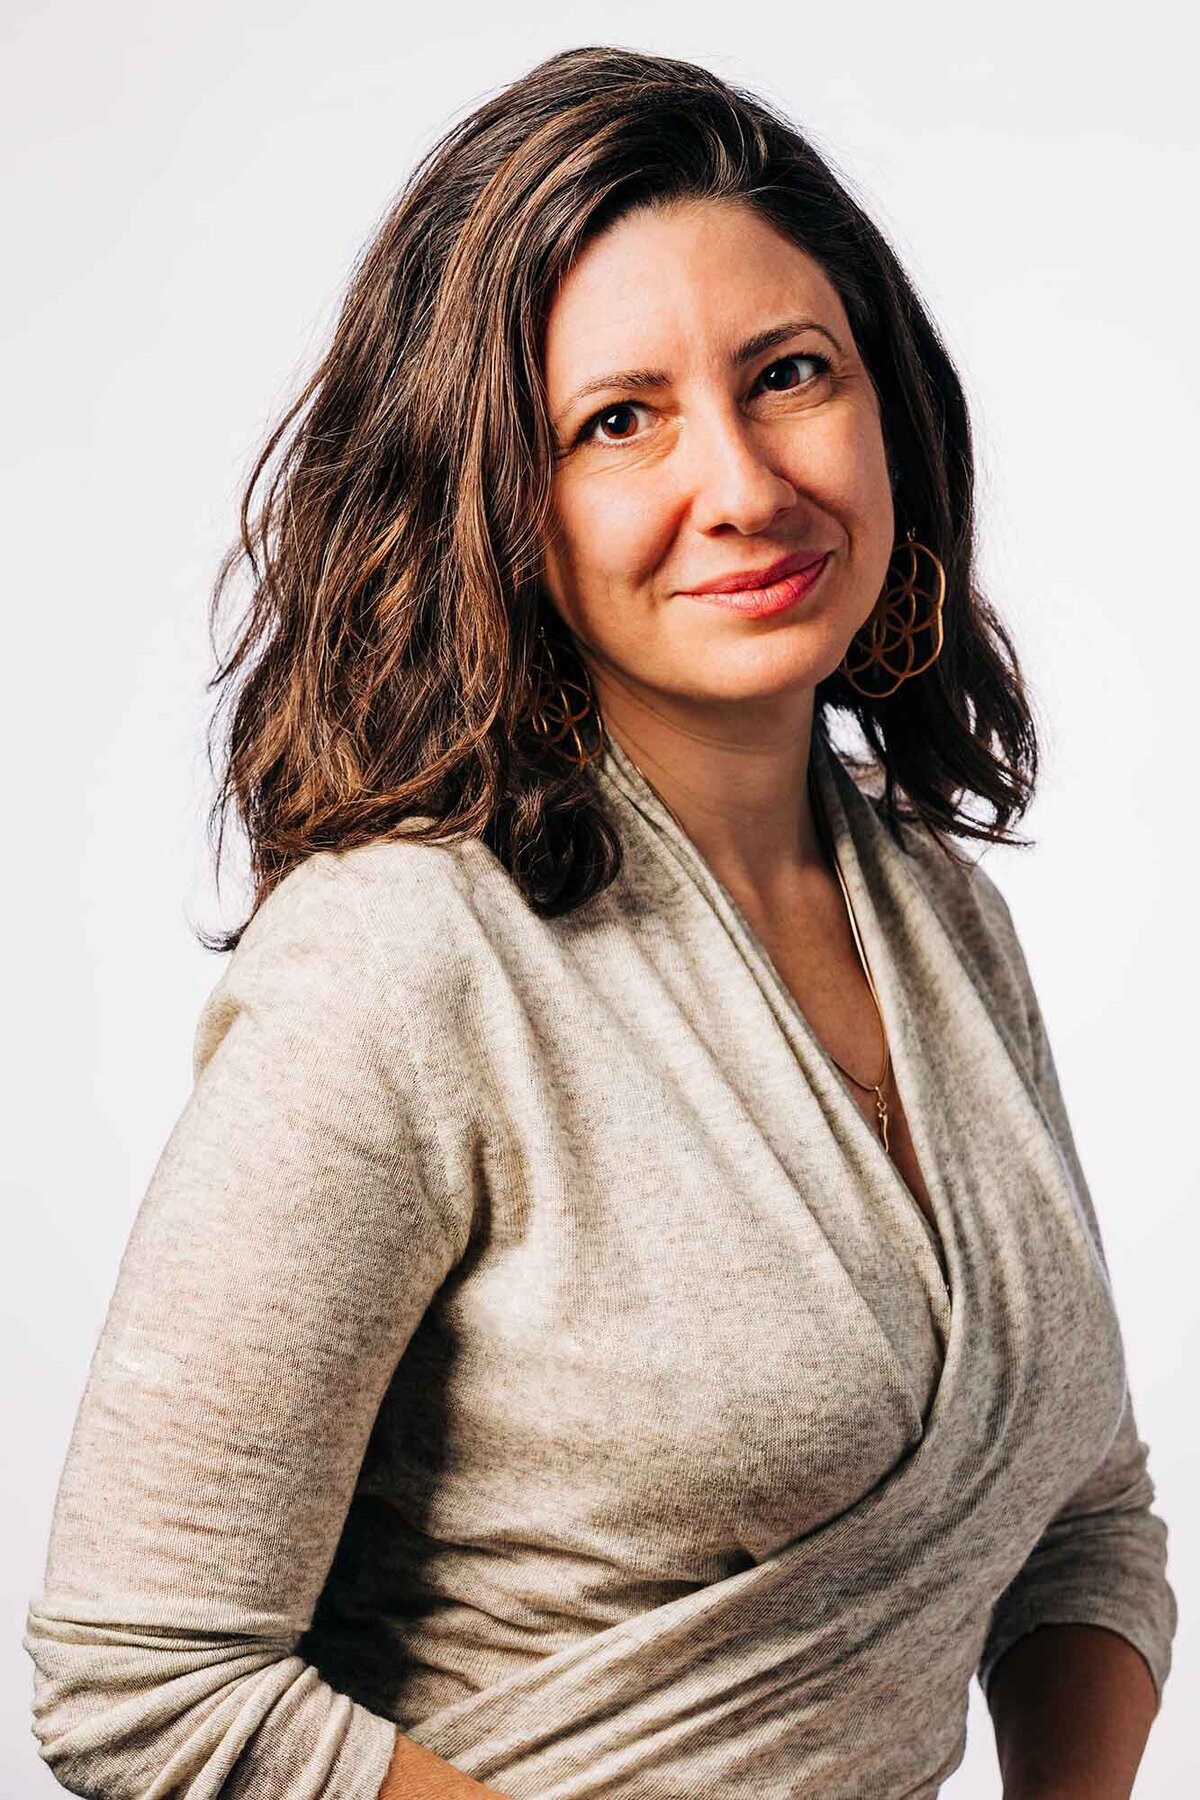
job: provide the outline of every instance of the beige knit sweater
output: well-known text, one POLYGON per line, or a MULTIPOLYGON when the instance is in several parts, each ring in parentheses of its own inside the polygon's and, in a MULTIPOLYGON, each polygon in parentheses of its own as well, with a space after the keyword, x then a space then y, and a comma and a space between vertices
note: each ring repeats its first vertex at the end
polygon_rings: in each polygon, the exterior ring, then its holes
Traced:
POLYGON ((1040 1621, 1087 1621, 1123 1633, 1164 1683, 1178 1616, 1098 1230, 1028 971, 1003 897, 981 868, 958 874, 915 826, 902 852, 831 747, 815 736, 815 771, 886 1016, 897 1074, 946 1253, 945 1282, 932 1233, 738 908, 619 746, 596 774, 627 851, 620 881, 569 918, 538 920, 488 849, 393 843, 310 857, 262 905, 204 1007, 196 1037, 193 1089, 162 1153, 131 1234, 62 1473, 44 1584, 26 1622, 40 1751, 64 1787, 97 1800, 374 1800, 400 1728, 514 1800, 930 1799, 962 1759, 969 1680, 1040 1621))

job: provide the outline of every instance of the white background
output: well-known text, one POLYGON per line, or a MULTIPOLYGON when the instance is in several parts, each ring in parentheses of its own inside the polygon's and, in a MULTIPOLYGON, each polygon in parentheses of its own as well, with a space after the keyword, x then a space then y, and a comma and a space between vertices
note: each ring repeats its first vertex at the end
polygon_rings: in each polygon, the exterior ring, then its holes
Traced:
MULTIPOLYGON (((4 1362, 0 1792, 12 1797, 60 1792, 37 1757, 28 1714, 33 1669, 19 1643, 26 1605, 40 1585, 50 1511, 71 1423, 138 1199, 189 1089, 192 1030, 222 966, 190 933, 242 917, 243 892, 213 893, 206 839, 207 596, 254 450, 323 347, 349 268, 422 149, 480 99, 556 49, 600 41, 690 58, 781 103, 837 166, 893 242, 937 318, 968 387, 977 437, 984 585, 1015 632, 1044 731, 1045 778, 1024 827, 1036 849, 988 851, 986 865, 1009 897, 1042 1000, 1105 1241, 1181 1613, 1173 1674, 1135 1788, 1147 1800, 1196 1792, 1198 1455, 1194 1433, 1198 1241, 1195 725, 1200 695, 1197 649, 1196 67, 1183 6, 948 5, 574 4, 404 8, 366 4, 27 4, 16 5, 0 113, 6 180, 4 507, 6 1056, 4 1362)), ((943 1792, 957 1800, 1000 1795, 989 1716, 973 1683, 967 1757, 943 1792)))

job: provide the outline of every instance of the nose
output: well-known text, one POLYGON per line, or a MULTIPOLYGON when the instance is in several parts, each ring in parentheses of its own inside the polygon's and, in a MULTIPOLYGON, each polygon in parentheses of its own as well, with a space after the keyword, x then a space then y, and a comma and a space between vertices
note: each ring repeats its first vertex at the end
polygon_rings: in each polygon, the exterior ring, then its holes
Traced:
POLYGON ((797 505, 797 489, 773 460, 770 446, 757 436, 751 424, 737 415, 726 414, 693 424, 689 477, 691 483, 693 522, 697 529, 711 532, 727 526, 745 535, 764 533, 778 516, 797 505))

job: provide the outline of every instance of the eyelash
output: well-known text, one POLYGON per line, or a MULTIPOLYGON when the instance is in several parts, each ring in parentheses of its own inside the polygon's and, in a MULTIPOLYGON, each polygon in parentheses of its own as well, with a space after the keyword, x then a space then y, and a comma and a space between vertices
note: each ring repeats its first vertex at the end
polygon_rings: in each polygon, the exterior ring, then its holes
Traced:
MULTIPOLYGON (((785 357, 776 359, 762 371, 759 379, 771 370, 791 361, 810 362, 817 366, 818 376, 810 379, 817 379, 831 372, 833 366, 830 358, 819 352, 794 352, 785 357)), ((574 441, 577 445, 589 441, 590 435, 599 422, 615 411, 640 404, 636 402, 618 402, 596 412, 582 425, 574 441)), ((606 440, 597 438, 590 440, 609 448, 615 449, 632 440, 606 440)), ((785 393, 797 390, 780 390, 785 393)))

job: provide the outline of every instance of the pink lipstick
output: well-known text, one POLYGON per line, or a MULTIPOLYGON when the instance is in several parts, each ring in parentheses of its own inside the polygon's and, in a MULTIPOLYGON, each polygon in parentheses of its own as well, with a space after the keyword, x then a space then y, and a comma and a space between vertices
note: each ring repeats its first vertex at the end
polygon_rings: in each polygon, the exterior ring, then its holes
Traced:
POLYGON ((788 609, 811 592, 831 557, 829 552, 815 556, 809 551, 784 559, 761 571, 750 571, 720 578, 701 587, 683 591, 682 597, 750 617, 768 616, 788 609))

